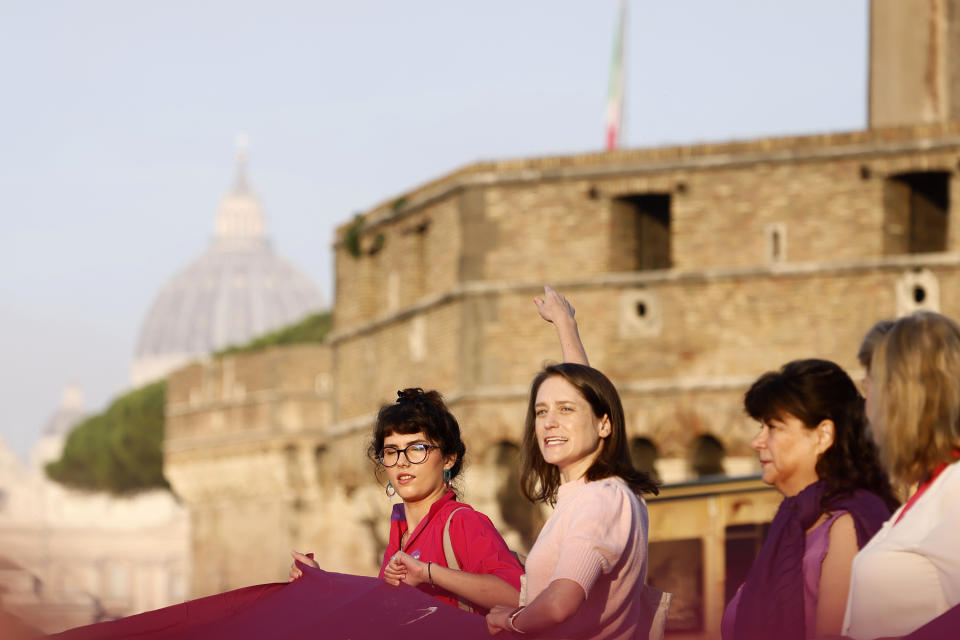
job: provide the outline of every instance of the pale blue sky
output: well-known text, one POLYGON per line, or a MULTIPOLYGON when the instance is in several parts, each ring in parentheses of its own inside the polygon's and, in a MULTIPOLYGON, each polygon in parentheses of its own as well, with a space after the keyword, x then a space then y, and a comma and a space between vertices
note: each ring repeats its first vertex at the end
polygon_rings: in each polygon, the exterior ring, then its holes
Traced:
MULTIPOLYGON (((0 0, 0 361, 0 437, 24 454, 58 404, 63 386, 73 380, 86 391, 88 407, 99 409, 128 384, 128 368, 141 322, 161 285, 207 245, 220 196, 231 185, 235 134, 250 135, 250 182, 262 198, 275 247, 314 278, 331 300, 333 229, 354 213, 476 160, 595 151, 603 146, 603 115, 617 0, 456 2, 449 0, 310 2, 303 1, 173 0, 164 2, 0 0)), ((868 1, 631 0, 627 33, 626 146, 635 147, 865 128, 868 1)))

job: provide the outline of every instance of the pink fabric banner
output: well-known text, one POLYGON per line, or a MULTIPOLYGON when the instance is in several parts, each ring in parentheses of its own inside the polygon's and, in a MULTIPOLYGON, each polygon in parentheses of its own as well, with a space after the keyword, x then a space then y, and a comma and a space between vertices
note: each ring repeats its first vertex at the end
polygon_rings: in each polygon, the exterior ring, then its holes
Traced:
POLYGON ((294 582, 269 584, 248 587, 117 620, 77 628, 52 636, 58 640, 181 639, 227 640, 268 638, 275 639, 293 639, 358 640, 388 637, 392 640, 474 640, 489 639, 484 618, 447 605, 407 585, 391 586, 379 579, 327 572, 297 563, 304 575, 294 582))

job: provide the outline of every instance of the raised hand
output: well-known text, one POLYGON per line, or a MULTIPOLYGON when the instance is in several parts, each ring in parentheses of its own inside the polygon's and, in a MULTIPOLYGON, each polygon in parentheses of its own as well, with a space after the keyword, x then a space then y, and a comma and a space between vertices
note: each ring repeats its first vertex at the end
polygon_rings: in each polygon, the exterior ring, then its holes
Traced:
POLYGON ((575 310, 571 303, 561 294, 548 285, 544 286, 544 298, 534 297, 534 301, 540 316, 545 320, 555 324, 564 320, 573 320, 575 315, 575 310))
POLYGON ((589 362, 579 334, 577 323, 575 319, 575 310, 571 303, 561 294, 548 285, 544 289, 544 298, 534 297, 534 301, 540 316, 545 320, 553 324, 557 332, 561 347, 563 362, 580 364, 589 366, 589 362))

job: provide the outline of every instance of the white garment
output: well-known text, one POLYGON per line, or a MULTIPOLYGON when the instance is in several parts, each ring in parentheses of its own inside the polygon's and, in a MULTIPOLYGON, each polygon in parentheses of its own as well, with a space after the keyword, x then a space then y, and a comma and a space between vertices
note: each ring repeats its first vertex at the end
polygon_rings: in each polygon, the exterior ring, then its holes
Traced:
POLYGON ((894 524, 903 507, 893 515, 855 557, 852 568, 850 587, 842 634, 858 640, 889 636, 899 637, 915 630, 960 603, 960 462, 948 466, 916 501, 900 522, 894 524))

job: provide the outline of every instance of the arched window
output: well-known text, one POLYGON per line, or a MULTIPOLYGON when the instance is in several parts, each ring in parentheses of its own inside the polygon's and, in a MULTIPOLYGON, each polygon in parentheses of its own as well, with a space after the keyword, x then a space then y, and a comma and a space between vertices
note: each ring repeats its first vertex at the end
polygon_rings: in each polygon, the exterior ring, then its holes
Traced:
POLYGON ((531 548, 543 524, 543 520, 539 510, 524 497, 520 490, 519 465, 519 447, 510 441, 502 441, 494 445, 493 460, 504 481, 499 486, 496 496, 505 523, 520 534, 526 549, 531 548))
POLYGON ((633 463, 636 468, 649 474, 655 481, 659 482, 660 478, 656 468, 656 461, 659 457, 659 453, 655 443, 650 439, 643 437, 634 437, 630 443, 630 452, 633 463))
POLYGON ((691 449, 690 466, 693 473, 699 478, 721 475, 725 474, 723 463, 725 452, 723 445, 715 436, 708 434, 699 435, 693 442, 691 449))

